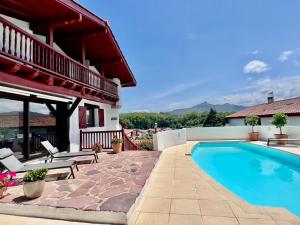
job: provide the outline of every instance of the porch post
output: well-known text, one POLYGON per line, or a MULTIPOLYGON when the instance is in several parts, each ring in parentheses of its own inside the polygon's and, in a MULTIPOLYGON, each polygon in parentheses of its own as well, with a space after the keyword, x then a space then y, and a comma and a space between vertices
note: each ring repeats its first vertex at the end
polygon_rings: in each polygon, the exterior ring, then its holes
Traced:
POLYGON ((69 123, 68 108, 68 104, 66 103, 57 103, 56 112, 56 133, 57 147, 59 150, 60 151, 69 151, 70 146, 69 131, 69 123))
POLYGON ((23 103, 23 154, 25 159, 27 159, 29 158, 30 144, 29 136, 30 132, 30 124, 29 126, 30 118, 30 104, 28 100, 25 100, 23 103))

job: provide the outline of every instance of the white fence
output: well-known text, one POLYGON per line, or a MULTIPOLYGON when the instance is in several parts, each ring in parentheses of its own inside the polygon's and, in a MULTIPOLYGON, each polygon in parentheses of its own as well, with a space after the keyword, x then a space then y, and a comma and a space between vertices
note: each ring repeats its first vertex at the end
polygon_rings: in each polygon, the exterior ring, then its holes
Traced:
MULTIPOLYGON (((216 140, 248 140, 248 133, 251 132, 251 127, 247 126, 227 126, 225 127, 205 127, 187 128, 176 130, 172 130, 160 132, 154 135, 153 141, 154 143, 154 149, 161 151, 162 150, 168 147, 186 143, 186 141, 193 141, 216 140)), ((273 135, 279 133, 279 129, 273 126, 257 126, 254 130, 260 133, 260 140, 266 140, 271 137, 275 137, 273 135)), ((283 128, 283 133, 289 134, 289 138, 300 138, 300 126, 287 126, 283 128)))

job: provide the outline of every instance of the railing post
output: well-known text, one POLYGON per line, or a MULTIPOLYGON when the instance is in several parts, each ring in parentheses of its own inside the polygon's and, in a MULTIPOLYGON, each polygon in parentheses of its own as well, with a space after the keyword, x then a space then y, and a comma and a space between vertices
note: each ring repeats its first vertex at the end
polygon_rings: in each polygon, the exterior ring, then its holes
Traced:
POLYGON ((80 151, 82 151, 82 130, 80 128, 80 151))
POLYGON ((123 127, 122 129, 122 138, 123 142, 122 147, 122 151, 123 151, 127 150, 125 148, 125 132, 123 127))

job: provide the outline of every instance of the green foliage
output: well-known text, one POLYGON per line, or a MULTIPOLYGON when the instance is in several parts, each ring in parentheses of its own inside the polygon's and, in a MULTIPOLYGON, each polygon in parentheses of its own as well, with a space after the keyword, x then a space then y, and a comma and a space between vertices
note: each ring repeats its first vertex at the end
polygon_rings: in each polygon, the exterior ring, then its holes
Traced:
POLYGON ((254 132, 254 126, 257 126, 259 122, 259 117, 255 115, 249 115, 251 116, 247 116, 246 119, 246 124, 252 126, 252 132, 254 132))
MULTIPOLYGON (((146 130, 147 129, 154 128, 154 125, 156 122, 159 128, 168 128, 179 129, 184 127, 188 128, 189 127, 199 127, 203 126, 204 122, 207 118, 209 112, 202 112, 204 113, 196 112, 192 112, 181 115, 174 115, 163 113, 125 113, 120 115, 120 121, 124 124, 127 129, 142 129, 146 130)), ((216 112, 215 119, 211 125, 218 126, 225 126, 225 117, 232 113, 224 113, 220 112, 220 113, 216 112)))
POLYGON ((279 112, 275 114, 271 120, 271 122, 275 127, 280 129, 280 134, 282 134, 282 127, 286 125, 288 121, 288 117, 283 113, 281 112, 279 112))
POLYGON ((213 109, 211 108, 207 116, 204 121, 203 126, 204 127, 214 127, 218 125, 218 123, 217 112, 213 109))
POLYGON ((119 144, 123 143, 123 140, 119 138, 114 138, 111 140, 111 144, 119 144))
POLYGON ((153 143, 151 142, 141 142, 139 145, 140 147, 146 150, 150 150, 149 151, 153 150, 153 143))
POLYGON ((48 169, 46 168, 41 168, 43 169, 38 169, 28 172, 24 175, 23 181, 26 182, 33 182, 37 181, 44 180, 48 172, 48 169))

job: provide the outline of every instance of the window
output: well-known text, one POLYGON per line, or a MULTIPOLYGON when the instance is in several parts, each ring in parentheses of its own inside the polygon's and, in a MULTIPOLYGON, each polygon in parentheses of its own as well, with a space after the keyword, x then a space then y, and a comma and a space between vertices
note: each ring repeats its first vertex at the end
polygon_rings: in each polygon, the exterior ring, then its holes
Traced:
POLYGON ((93 105, 86 104, 85 107, 86 105, 86 115, 87 127, 94 127, 96 126, 95 119, 95 109, 98 109, 98 107, 93 105))
POLYGON ((97 118, 97 121, 99 117, 99 126, 102 127, 104 126, 104 113, 103 109, 99 109, 99 107, 94 105, 86 104, 84 105, 86 106, 79 106, 79 128, 81 129, 89 127, 93 127, 98 126, 98 122, 97 124, 96 120, 96 116, 100 116, 97 118), (96 114, 97 112, 98 114, 98 115, 96 114))

